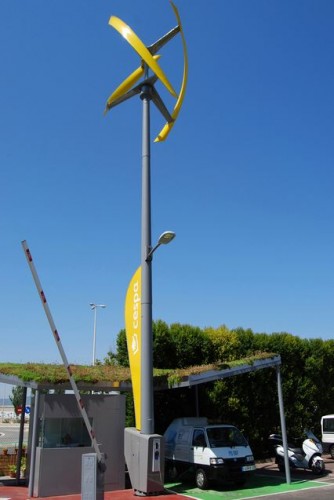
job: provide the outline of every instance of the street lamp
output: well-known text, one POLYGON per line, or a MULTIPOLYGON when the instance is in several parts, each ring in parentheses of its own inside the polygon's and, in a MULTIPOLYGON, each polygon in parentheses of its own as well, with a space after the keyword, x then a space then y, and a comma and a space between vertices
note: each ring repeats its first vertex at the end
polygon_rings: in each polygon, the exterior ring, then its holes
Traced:
POLYGON ((153 248, 149 249, 146 259, 146 261, 151 260, 152 260, 152 256, 155 251, 160 245, 164 244, 164 245, 169 243, 175 238, 176 234, 172 231, 164 231, 160 236, 158 240, 158 242, 153 248))
MULTIPOLYGON (((175 233, 171 231, 166 231, 160 236, 157 244, 151 248, 151 223, 150 200, 150 155, 144 152, 143 156, 142 211, 142 259, 141 263, 142 271, 142 295, 141 302, 142 324, 141 351, 142 358, 141 363, 141 433, 150 435, 154 433, 154 412, 153 389, 153 344, 152 321, 152 270, 151 266, 153 252, 162 244, 167 244, 174 239, 175 233)), ((144 129, 144 145, 146 136, 146 146, 149 150, 149 135, 148 128, 144 129)), ((149 106, 149 101, 148 99, 145 106, 149 106)))
POLYGON ((106 308, 106 305, 102 304, 89 303, 92 310, 94 310, 94 322, 93 341, 93 350, 92 365, 95 366, 96 356, 96 325, 97 313, 97 309, 98 307, 102 308, 106 308))

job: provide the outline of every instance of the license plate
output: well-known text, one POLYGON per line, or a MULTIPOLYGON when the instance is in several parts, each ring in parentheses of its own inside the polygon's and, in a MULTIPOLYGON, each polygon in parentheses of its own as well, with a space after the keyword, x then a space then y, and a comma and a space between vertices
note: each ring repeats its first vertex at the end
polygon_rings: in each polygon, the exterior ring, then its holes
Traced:
POLYGON ((254 465, 250 465, 248 466, 244 466, 242 467, 242 471, 251 471, 256 469, 256 466, 254 465))

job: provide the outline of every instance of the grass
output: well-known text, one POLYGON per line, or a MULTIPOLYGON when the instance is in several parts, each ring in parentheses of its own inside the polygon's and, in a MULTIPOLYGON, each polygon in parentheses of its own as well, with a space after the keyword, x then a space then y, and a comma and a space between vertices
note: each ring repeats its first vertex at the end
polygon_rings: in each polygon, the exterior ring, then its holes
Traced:
MULTIPOLYGON (((45 384, 60 385, 68 382, 68 376, 67 371, 62 364, 53 364, 31 363, 22 364, 10 363, 0 363, 0 373, 9 376, 16 377, 24 382, 35 382, 41 385, 45 384)), ((224 361, 212 364, 189 367, 181 369, 154 369, 154 385, 171 387, 176 385, 190 376, 195 375, 202 374, 209 371, 216 371, 227 370, 238 366, 247 365, 251 365, 256 361, 264 359, 272 358, 277 355, 270 353, 259 353, 256 355, 234 361, 224 362, 224 361)), ((91 385, 104 383, 111 386, 116 387, 123 383, 131 384, 131 376, 129 368, 115 365, 97 365, 93 366, 79 365, 70 365, 71 370, 73 377, 76 382, 91 385)))

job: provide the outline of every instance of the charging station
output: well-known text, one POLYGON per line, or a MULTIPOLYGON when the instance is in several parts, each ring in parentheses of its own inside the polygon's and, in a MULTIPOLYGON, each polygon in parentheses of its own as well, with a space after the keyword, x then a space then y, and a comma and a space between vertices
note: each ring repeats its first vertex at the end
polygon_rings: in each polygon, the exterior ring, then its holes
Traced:
POLYGON ((156 434, 141 434, 136 428, 126 428, 124 436, 124 446, 125 458, 127 465, 130 478, 131 484, 137 496, 144 496, 152 494, 160 493, 164 491, 164 440, 163 436, 156 434))

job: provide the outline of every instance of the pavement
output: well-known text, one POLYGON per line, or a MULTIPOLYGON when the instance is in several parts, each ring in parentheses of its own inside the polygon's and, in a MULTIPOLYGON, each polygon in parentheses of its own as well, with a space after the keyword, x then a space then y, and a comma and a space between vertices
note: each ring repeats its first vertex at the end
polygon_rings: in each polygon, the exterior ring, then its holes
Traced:
MULTIPOLYGON (((334 499, 334 461, 324 456, 326 471, 322 476, 316 476, 309 471, 303 470, 296 470, 291 473, 291 485, 286 484, 284 475, 278 471, 277 465, 271 461, 257 463, 257 469, 253 484, 237 490, 233 488, 202 491, 191 486, 179 487, 172 485, 166 485, 165 493, 157 495, 148 495, 149 499, 181 500, 187 498, 202 500, 236 500, 261 498, 263 500, 311 500, 334 499)), ((34 498, 28 496, 28 487, 23 485, 16 486, 16 479, 0 478, 0 500, 28 500, 34 498)), ((131 488, 124 490, 104 492, 104 500, 133 500, 137 498, 131 488)), ((81 494, 49 497, 45 500, 81 500, 81 494)))
MULTIPOLYGON (((0 478, 0 500, 26 500, 35 499, 37 498, 28 496, 28 487, 24 485, 16 485, 16 479, 10 479, 7 477, 0 478)), ((121 490, 104 492, 104 500, 132 500, 140 498, 136 496, 133 489, 121 490)), ((149 500, 168 498, 168 500, 181 500, 185 496, 169 492, 167 489, 158 495, 149 495, 149 500)), ((81 500, 81 493, 79 494, 59 496, 43 497, 46 500, 81 500)))
MULTIPOLYGON (((26 486, 2 485, 1 487, 2 482, 0 480, 0 500, 27 500, 35 498, 28 496, 28 489, 26 486)), ((109 492, 104 492, 104 500, 133 500, 137 498, 134 494, 134 490, 130 489, 125 490, 121 490, 109 492)), ((165 494, 154 495, 150 495, 149 498, 150 500, 168 498, 168 500, 180 500, 185 497, 181 495, 170 493, 166 490, 165 494)), ((81 500, 81 494, 75 494, 77 495, 72 495, 49 497, 45 498, 45 500, 81 500)))

